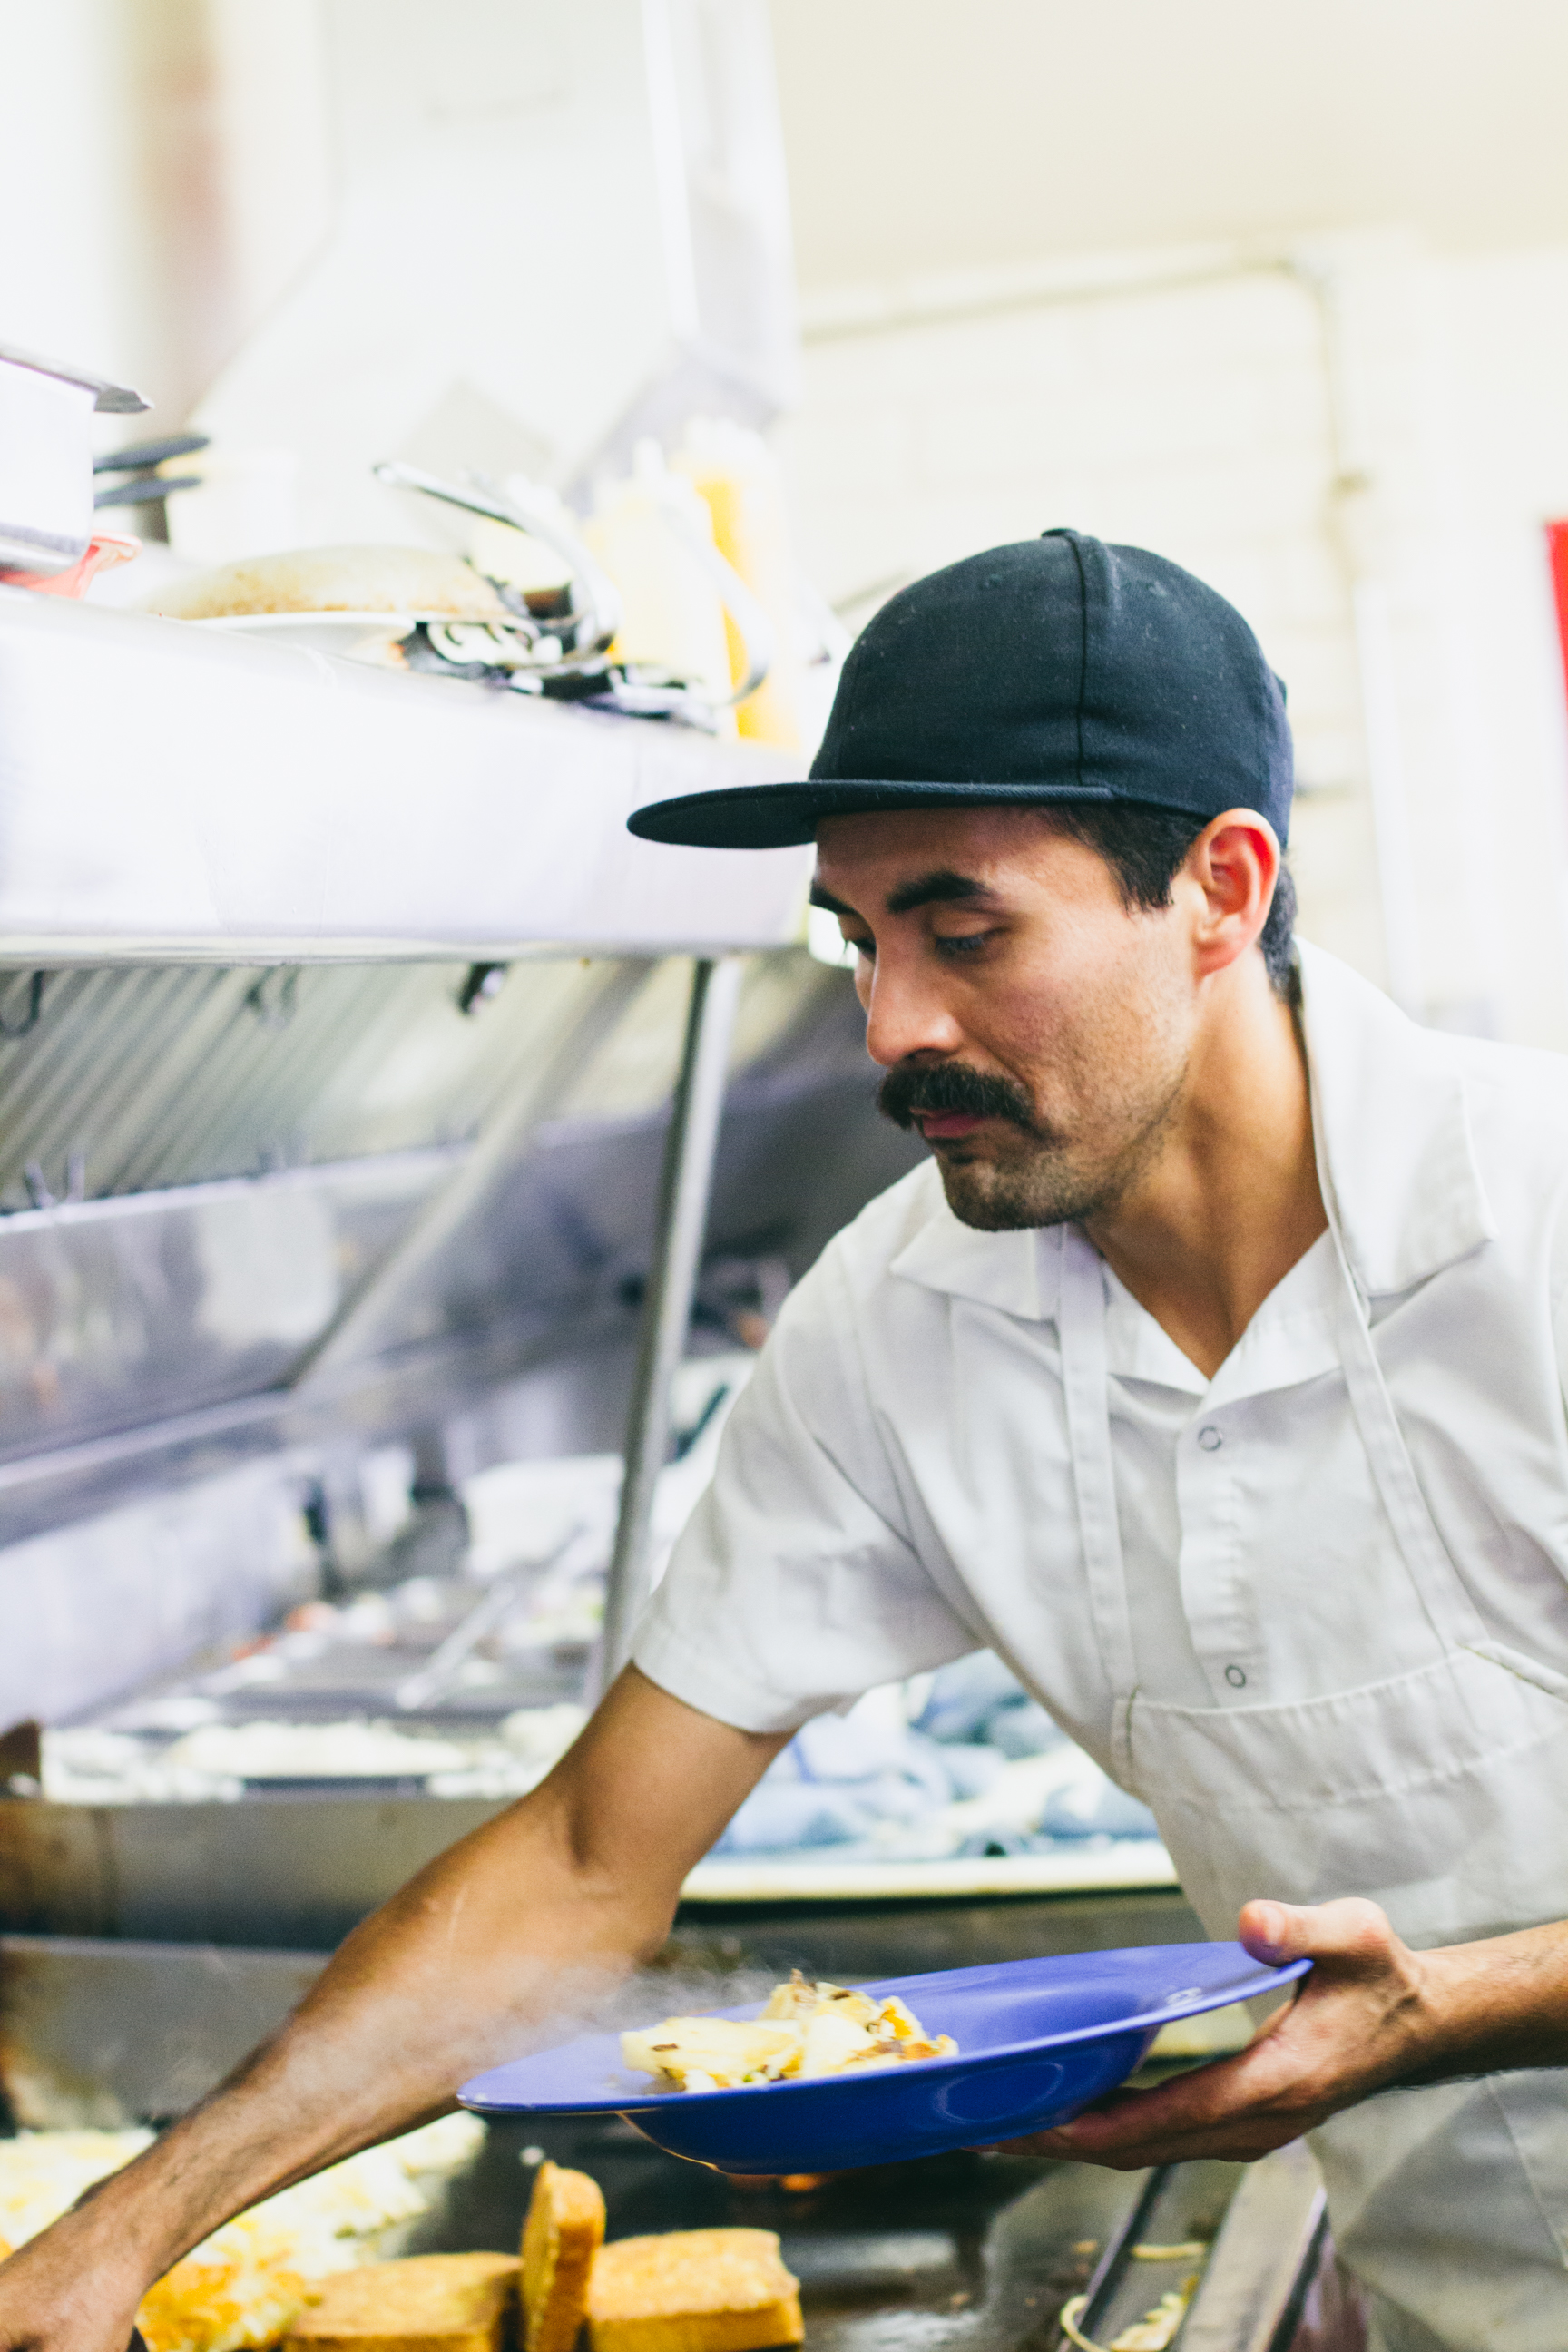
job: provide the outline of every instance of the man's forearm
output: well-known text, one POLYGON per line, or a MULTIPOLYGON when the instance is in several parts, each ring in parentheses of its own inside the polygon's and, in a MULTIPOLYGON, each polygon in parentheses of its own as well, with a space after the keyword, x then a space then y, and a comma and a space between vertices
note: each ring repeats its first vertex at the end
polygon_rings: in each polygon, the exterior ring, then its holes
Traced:
POLYGON ((120 2352, 144 2288, 227 2216, 296 2179, 449 2107, 457 2086, 475 2072, 591 2021, 617 1978, 663 1942, 681 1882, 784 1739, 743 1732, 683 1706, 628 1667, 571 1752, 539 1790, 441 1855, 351 1937, 294 2017, 225 2084, 66 2218, 0 2266, 0 2352, 120 2352))
POLYGON ((79 2218, 85 2238, 111 2232, 132 2244, 150 2280, 235 2210, 327 2164, 450 2107, 454 2087, 471 2074, 521 2050, 553 2018, 591 2009, 595 1996, 663 1939, 673 1902, 657 1908, 595 1884, 570 1857, 558 1809, 547 1797, 530 1800, 440 1857, 350 1937, 295 2016, 208 2099, 174 2126, 135 2164, 100 2186, 79 2218))
POLYGON ((1429 2082, 1510 2069, 1568 2066, 1568 1923, 1552 1923, 1493 1938, 1436 1949, 1416 1956, 1424 1996, 1426 2056, 1396 2078, 1403 2083, 1429 2082))

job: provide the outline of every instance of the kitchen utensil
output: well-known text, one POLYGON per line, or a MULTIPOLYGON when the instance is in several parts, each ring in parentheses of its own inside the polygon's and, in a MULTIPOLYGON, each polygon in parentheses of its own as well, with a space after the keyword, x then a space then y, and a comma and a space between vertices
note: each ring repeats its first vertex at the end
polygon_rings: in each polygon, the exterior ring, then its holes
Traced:
MULTIPOLYGON (((464 510, 510 525, 543 541, 563 559, 572 575, 572 608, 570 614, 541 625, 554 648, 548 656, 541 646, 541 667, 551 669, 577 665, 598 654, 613 638, 621 614, 616 587, 582 542, 547 501, 533 502, 513 486, 505 492, 481 476, 456 485, 401 461, 385 461, 373 468, 376 478, 390 487, 412 489, 464 510)), ((519 622, 527 626, 527 614, 519 614, 519 622)))
POLYGON ((10 573, 5 584, 35 586, 39 578, 71 571, 87 557, 92 532, 92 463, 89 419, 94 413, 134 413, 148 405, 139 394, 78 369, 0 342, 0 572, 10 573))
POLYGON ((198 433, 186 433, 125 446, 95 457, 92 467, 94 474, 147 470, 181 457, 195 454, 210 446, 210 436, 198 433))

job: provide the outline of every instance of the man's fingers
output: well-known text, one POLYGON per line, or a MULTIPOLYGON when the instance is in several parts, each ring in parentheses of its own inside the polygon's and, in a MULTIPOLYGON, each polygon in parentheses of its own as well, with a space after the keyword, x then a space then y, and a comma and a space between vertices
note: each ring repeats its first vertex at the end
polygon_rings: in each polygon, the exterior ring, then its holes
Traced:
POLYGON ((1123 2168, 1194 2156, 1255 2157, 1280 2145, 1395 2074, 1419 1999, 1415 1960, 1377 1906, 1356 1897, 1305 1907, 1264 1898, 1246 1906, 1238 1923, 1243 1940, 1255 1956, 1273 1962, 1306 1957, 1315 1964, 1292 2001, 1279 2011, 1245 2051, 1144 2091, 1119 2093, 1031 2143, 1033 2152, 1110 2165, 1123 2168))
POLYGON ((1384 1910, 1364 1898, 1343 1898, 1318 1906, 1296 1906, 1268 1898, 1251 1901, 1243 1907, 1238 1919, 1238 1938, 1254 1958, 1274 1967, 1300 1958, 1377 1965, 1402 1949, 1384 1910))
POLYGON ((1187 2149, 1188 2141, 1215 2137, 1240 2152, 1241 2135, 1257 2134, 1257 2145, 1245 2152, 1260 2153, 1299 2133, 1308 2105, 1294 2095, 1300 2071, 1289 2055, 1260 2042, 1231 2058, 1215 2062, 1149 2090, 1114 2093, 1068 2125, 1007 2146, 1019 2151, 1129 2167, 1166 2160, 1172 2152, 1215 2153, 1208 2146, 1187 2149))
POLYGON ((1296 2069, 1288 2058, 1264 2042, 1230 2057, 1200 2067, 1148 2090, 1113 2094, 1052 2135, 1086 2158, 1115 2146, 1131 2146, 1152 2137, 1205 2129, 1218 2124, 1233 2123, 1247 2112, 1272 2106, 1287 2097, 1296 2069))

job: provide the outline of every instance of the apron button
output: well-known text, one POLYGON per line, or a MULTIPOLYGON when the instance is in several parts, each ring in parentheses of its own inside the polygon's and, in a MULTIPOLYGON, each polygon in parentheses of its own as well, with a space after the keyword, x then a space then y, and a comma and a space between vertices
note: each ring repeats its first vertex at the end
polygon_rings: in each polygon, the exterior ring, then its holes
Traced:
POLYGON ((1222 1432, 1211 1424, 1206 1425, 1198 1432, 1197 1442, 1202 1450, 1211 1453, 1219 1449, 1223 1443, 1222 1432))
POLYGON ((1231 1664, 1225 1668, 1225 1679, 1232 1687, 1240 1688, 1246 1685, 1247 1678, 1244 1670, 1238 1664, 1231 1664))

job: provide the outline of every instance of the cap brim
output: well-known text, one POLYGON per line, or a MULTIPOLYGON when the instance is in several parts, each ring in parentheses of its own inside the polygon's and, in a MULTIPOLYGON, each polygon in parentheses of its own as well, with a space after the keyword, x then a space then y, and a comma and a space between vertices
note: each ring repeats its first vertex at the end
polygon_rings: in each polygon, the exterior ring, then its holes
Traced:
POLYGON ((763 849, 811 843, 821 820, 833 815, 914 809, 940 804, 999 805, 1113 798, 1108 788, 1086 788, 1076 782, 1003 785, 988 782, 850 780, 808 781, 733 786, 650 803, 634 813, 627 824, 634 835, 664 844, 720 848, 763 849))

